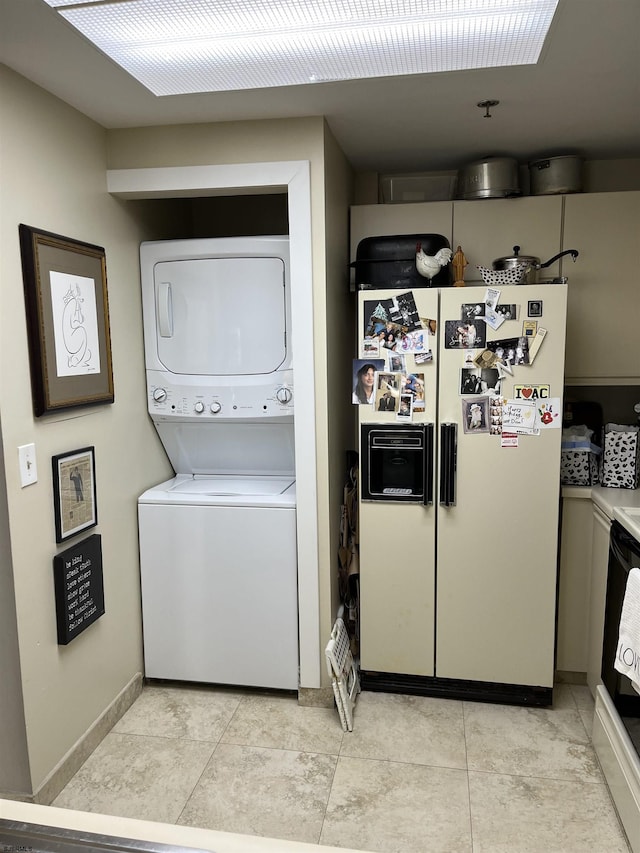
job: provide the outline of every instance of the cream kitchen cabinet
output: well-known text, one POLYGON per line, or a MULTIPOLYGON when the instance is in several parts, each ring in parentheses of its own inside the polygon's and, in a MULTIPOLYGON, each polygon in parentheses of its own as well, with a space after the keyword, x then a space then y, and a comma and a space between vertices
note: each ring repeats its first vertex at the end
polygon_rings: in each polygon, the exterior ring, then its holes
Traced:
POLYGON ((567 384, 635 384, 640 382, 640 361, 638 357, 638 334, 640 326, 640 276, 638 269, 640 226, 640 191, 629 192, 578 194, 565 197, 563 248, 575 248, 581 253, 575 264, 565 260, 565 274, 569 275, 567 341, 565 373, 567 384))
POLYGON ((360 205, 351 208, 351 257, 356 258, 357 245, 361 240, 368 237, 410 234, 441 234, 452 242, 452 225, 453 203, 449 201, 423 203, 360 205))
POLYGON ((595 699, 596 688, 601 680, 601 670, 605 609, 611 519, 595 504, 593 504, 590 592, 589 611, 588 655, 587 668, 587 683, 595 699))
MULTIPOLYGON (((436 233, 446 236, 453 250, 460 244, 468 263, 465 273, 465 281, 469 283, 481 281, 477 265, 490 266, 495 258, 512 254, 514 245, 520 245, 523 254, 534 255, 545 261, 560 252, 562 225, 562 196, 540 196, 511 199, 489 199, 466 201, 396 204, 359 205, 351 208, 351 256, 355 257, 358 243, 365 237, 399 234, 436 233)), ((559 275, 559 263, 544 271, 545 278, 559 275)))
POLYGON ((586 673, 588 661, 590 589, 591 585, 593 508, 589 489, 583 490, 564 487, 562 503, 561 541, 559 570, 558 607, 556 651, 556 670, 566 673, 586 673))
MULTIPOLYGON (((454 201, 453 206, 453 251, 460 244, 468 262, 465 274, 465 282, 481 281, 477 265, 491 267, 492 261, 499 257, 511 256, 515 245, 521 246, 521 254, 537 256, 543 263, 560 252, 562 227, 562 196, 540 196, 509 199, 491 199, 468 201, 454 201)), ((556 262, 547 269, 540 272, 540 277, 554 277, 559 275, 559 262, 556 262)))

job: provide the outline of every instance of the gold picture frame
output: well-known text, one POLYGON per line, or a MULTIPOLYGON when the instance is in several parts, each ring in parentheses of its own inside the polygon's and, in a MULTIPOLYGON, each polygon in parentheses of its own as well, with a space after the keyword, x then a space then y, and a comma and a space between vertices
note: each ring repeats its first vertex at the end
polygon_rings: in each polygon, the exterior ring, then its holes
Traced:
POLYGON ((114 397, 108 306, 105 250, 100 247, 20 224, 19 228, 29 343, 33 405, 36 416, 70 408, 113 402, 114 397))

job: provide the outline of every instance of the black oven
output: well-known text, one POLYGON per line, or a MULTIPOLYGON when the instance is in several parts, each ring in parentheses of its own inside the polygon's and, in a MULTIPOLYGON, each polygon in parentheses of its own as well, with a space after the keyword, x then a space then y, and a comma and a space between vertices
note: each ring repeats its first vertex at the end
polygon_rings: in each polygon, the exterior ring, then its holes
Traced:
POLYGON ((396 425, 366 424, 361 426, 362 501, 399 501, 428 504, 433 502, 433 424, 396 425))
POLYGON ((614 663, 618 649, 619 628, 627 579, 631 567, 640 567, 640 544, 618 521, 613 521, 611 528, 603 645, 602 680, 636 749, 640 754, 640 696, 633 687, 629 678, 614 668, 614 663))

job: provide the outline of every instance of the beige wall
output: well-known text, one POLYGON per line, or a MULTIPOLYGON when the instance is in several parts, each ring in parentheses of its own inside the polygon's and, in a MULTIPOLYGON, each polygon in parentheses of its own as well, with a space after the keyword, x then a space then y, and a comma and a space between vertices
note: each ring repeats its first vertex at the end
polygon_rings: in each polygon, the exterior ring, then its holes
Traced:
MULTIPOLYGON (((101 127, 0 65, 0 405, 4 451, 9 548, 3 547, 2 576, 12 568, 26 737, 32 790, 36 792, 59 762, 142 667, 136 500, 145 488, 162 479, 171 470, 147 415, 138 268, 138 243, 150 233, 144 223, 147 210, 115 200, 106 193, 106 133, 101 127), (115 404, 75 410, 35 419, 32 410, 18 227, 22 223, 106 247, 115 397, 115 404), (52 559, 64 546, 56 546, 52 497, 51 456, 86 446, 95 446, 98 526, 91 531, 102 535, 106 614, 66 647, 57 645, 52 559), (39 482, 22 490, 19 480, 17 446, 35 442, 39 482)), ((0 720, 0 767, 11 758, 0 720)), ((15 784, 24 787, 23 774, 17 774, 15 784)))
MULTIPOLYGON (((13 579, 4 469, 4 459, 2 453, 2 438, 0 432, 0 682, 2 686, 0 690, 0 791, 15 795, 30 790, 30 778, 22 693, 13 579)), ((0 291, 2 282, 0 277, 0 291)))
MULTIPOLYGON (((38 791, 71 749, 142 667, 136 504, 137 495, 172 472, 146 412, 138 256, 139 241, 186 235, 194 225, 174 216, 177 202, 121 201, 106 193, 106 169, 175 165, 213 164, 305 159, 311 162, 315 339, 314 351, 319 429, 317 448, 322 648, 329 633, 336 602, 334 576, 340 493, 350 421, 326 410, 327 387, 346 387, 340 353, 351 350, 345 270, 350 173, 345 160, 321 119, 140 129, 108 132, 8 69, 0 67, 1 158, 0 163, 0 408, 6 482, 0 507, 1 609, 8 641, 0 660, 0 678, 15 687, 10 704, 0 704, 0 766, 11 766, 10 777, 0 776, 0 791, 27 794, 38 791), (33 418, 18 235, 19 222, 106 247, 115 397, 115 404, 33 418), (52 501, 51 456, 85 446, 95 446, 99 525, 93 531, 102 535, 106 614, 65 648, 57 645, 52 559, 64 546, 56 546, 52 501), (39 478, 37 484, 20 489, 16 446, 35 442, 39 478), (343 341, 333 352, 327 342, 329 329, 340 329, 343 341), (330 217, 330 252, 325 252, 325 215, 330 217), (327 297, 340 300, 328 310, 327 297), (15 585, 15 608, 10 596, 15 585)), ((180 214, 197 218, 198 212, 187 202, 180 214)))
POLYGON ((324 391, 318 390, 319 400, 324 395, 324 404, 319 407, 318 422, 324 413, 327 446, 330 450, 328 461, 328 500, 331 513, 328 538, 320 540, 319 547, 323 562, 332 567, 320 589, 321 612, 335 615, 339 602, 337 563, 339 524, 339 512, 346 475, 347 451, 357 449, 353 439, 355 407, 351 403, 351 365, 355 351, 355 296, 349 292, 349 205, 353 202, 354 180, 352 171, 329 128, 325 124, 325 140, 326 298, 325 334, 328 384, 324 391))
MULTIPOLYGON (((320 117, 298 119, 113 130, 108 133, 109 169, 126 169, 306 160, 311 163, 312 253, 314 332, 314 370, 316 386, 316 444, 315 451, 317 471, 317 501, 320 614, 320 648, 324 650, 335 614, 336 598, 335 581, 341 486, 344 475, 345 448, 352 435, 350 406, 338 416, 339 400, 350 399, 337 390, 345 386, 344 358, 351 364, 352 337, 349 325, 349 302, 347 269, 348 249, 348 207, 352 198, 350 170, 342 153, 320 117), (332 403, 328 412, 327 403, 328 395, 332 403)), ((323 682, 328 682, 323 661, 320 670, 323 682)))

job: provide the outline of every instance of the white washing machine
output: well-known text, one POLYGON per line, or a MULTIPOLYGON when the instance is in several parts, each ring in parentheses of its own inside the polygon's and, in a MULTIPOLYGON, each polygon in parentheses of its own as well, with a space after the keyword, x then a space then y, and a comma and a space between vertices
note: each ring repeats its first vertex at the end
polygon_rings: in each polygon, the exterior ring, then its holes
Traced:
POLYGON ((145 675, 152 678, 290 689, 298 688, 298 622, 293 367, 290 339, 290 293, 287 237, 164 241, 141 245, 141 271, 149 412, 177 476, 146 491, 138 501, 145 675))
POLYGON ((295 482, 289 477, 192 477, 181 475, 145 492, 139 500, 139 530, 142 559, 142 593, 145 646, 145 670, 147 677, 291 689, 298 688, 298 634, 295 482))

